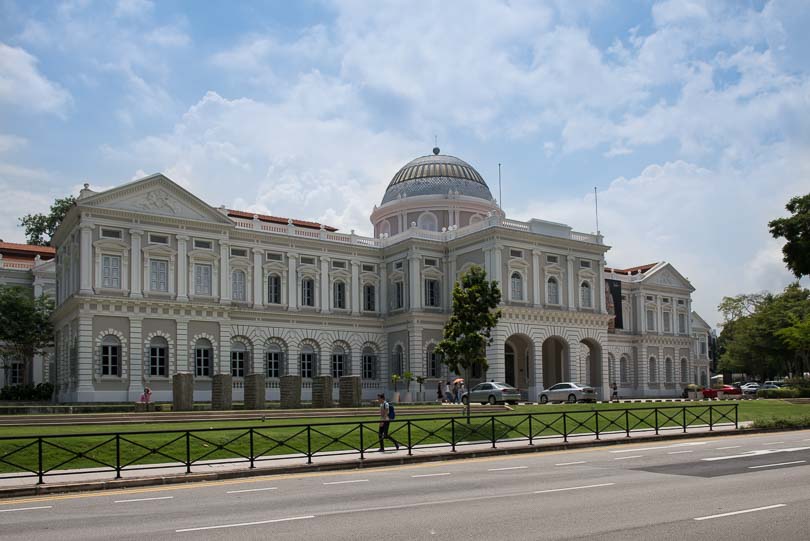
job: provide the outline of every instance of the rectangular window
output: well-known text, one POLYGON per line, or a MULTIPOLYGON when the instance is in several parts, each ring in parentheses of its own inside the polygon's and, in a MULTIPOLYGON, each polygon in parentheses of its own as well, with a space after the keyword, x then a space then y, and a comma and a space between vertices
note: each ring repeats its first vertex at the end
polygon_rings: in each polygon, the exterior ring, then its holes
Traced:
POLYGON ((404 283, 400 281, 395 283, 395 298, 394 309, 400 309, 404 307, 404 283))
POLYGON ((315 303, 314 304, 315 292, 314 281, 311 279, 304 279, 301 284, 301 294, 302 292, 301 298, 302 306, 314 307, 315 303))
POLYGON ((425 282, 425 305, 429 307, 440 307, 440 281, 432 279, 427 279, 425 282))
POLYGON ((247 300, 246 273, 240 270, 232 272, 232 300, 244 302, 247 300))
POLYGON ((677 301, 678 305, 683 305, 685 304, 684 300, 680 299, 677 301))
POLYGON ((242 378, 245 374, 245 363, 246 351, 231 351, 231 365, 232 377, 237 377, 242 378))
POLYGON ((332 268, 345 269, 346 267, 346 262, 344 261, 332 261, 332 268))
POLYGON ((686 330, 686 319, 685 314, 681 313, 679 314, 678 315, 678 332, 681 334, 685 334, 686 330))
POLYGON ((547 263, 554 264, 558 263, 559 261, 558 256, 554 255, 548 255, 546 258, 547 263))
POLYGON ((168 292, 168 261, 162 260, 150 260, 150 290, 155 291, 168 292))
POLYGON ((121 285, 121 256, 103 255, 102 258, 102 287, 105 288, 120 289, 121 285))
POLYGON ((339 309, 345 309, 346 305, 345 284, 341 281, 336 281, 333 285, 333 300, 334 308, 339 309))
POLYGON ((150 233, 148 237, 150 244, 154 244, 169 245, 169 239, 168 235, 158 234, 154 234, 150 233))
POLYGON ((375 286, 371 284, 366 284, 363 289, 364 299, 364 311, 368 312, 372 312, 376 310, 376 305, 375 286))
POLYGON ((25 372, 25 367, 24 363, 16 361, 18 362, 12 362, 10 366, 8 385, 23 385, 25 378, 24 376, 25 372))
POLYGON ((510 249, 510 257, 513 258, 523 259, 524 255, 523 256, 523 251, 518 249, 510 249))
POLYGON ((280 276, 274 274, 268 277, 268 304, 281 304, 281 280, 280 276))
POLYGON ((670 303, 670 298, 666 297, 665 297, 661 300, 663 300, 663 303, 668 303, 666 304, 670 303))
POLYGON ((653 296, 648 296, 650 295, 646 296, 646 300, 648 301, 652 301, 654 300, 653 296))
POLYGON ((122 239, 122 231, 117 229, 102 228, 100 232, 101 238, 116 239, 122 239))
POLYGON ((168 375, 167 364, 167 349, 162 346, 152 346, 150 349, 150 375, 153 376, 164 377, 168 375))
POLYGON ((194 269, 194 290, 196 295, 212 295, 212 266, 207 264, 195 264, 194 269))
POLYGON ((344 371, 345 355, 338 353, 332 355, 332 361, 331 370, 333 378, 339 378, 344 375, 344 371))
POLYGON ((424 261, 424 265, 430 267, 438 267, 438 260, 434 258, 425 258, 424 261))
POLYGON ((302 256, 300 260, 302 265, 315 265, 315 258, 313 257, 308 257, 302 256))
POLYGON ((278 378, 281 376, 282 356, 282 352, 278 351, 272 351, 267 353, 267 372, 266 376, 269 378, 278 378))
POLYGON ((248 250, 244 248, 231 248, 231 257, 235 257, 246 258, 248 257, 248 250))
POLYGON ((301 353, 300 357, 301 359, 301 374, 302 378, 313 378, 313 371, 315 360, 315 353, 301 353))
POLYGON ((212 350, 208 348, 197 348, 195 351, 195 374, 199 377, 211 377, 212 350))
POLYGON ((398 261, 394 263, 394 269, 397 270, 402 270, 403 268, 403 263, 402 261, 398 261))
POLYGON ((581 260, 580 263, 580 267, 583 268, 591 268, 591 261, 585 260, 581 260))
POLYGON ((209 240, 194 239, 193 244, 195 249, 212 250, 213 248, 213 242, 209 240))
POLYGON ((375 265, 367 264, 363 264, 362 267, 363 272, 376 272, 376 269, 375 265))
POLYGON ((376 379, 376 355, 372 354, 363 354, 363 379, 376 379))
POLYGON ((664 332, 671 332, 671 313, 669 312, 663 312, 663 328, 664 332))
POLYGON ((271 261, 283 261, 283 255, 279 253, 273 253, 271 252, 266 254, 266 260, 271 261))
POLYGON ((119 376, 119 371, 120 359, 119 346, 115 345, 102 345, 101 358, 101 362, 102 376, 119 376))
POLYGON ((700 344, 700 354, 702 355, 706 355, 707 351, 706 341, 701 341, 700 344))
POLYGON ((648 331, 654 331, 655 329, 655 315, 653 310, 649 308, 646 312, 647 328, 648 331))

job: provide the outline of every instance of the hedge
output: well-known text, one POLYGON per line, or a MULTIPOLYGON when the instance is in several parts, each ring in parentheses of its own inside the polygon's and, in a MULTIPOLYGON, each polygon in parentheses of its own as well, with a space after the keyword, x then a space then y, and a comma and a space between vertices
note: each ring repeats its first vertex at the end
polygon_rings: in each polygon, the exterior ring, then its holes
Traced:
POLYGON ((54 385, 50 383, 41 383, 36 385, 30 384, 6 386, 0 389, 0 400, 9 401, 47 401, 51 400, 54 390, 54 385))

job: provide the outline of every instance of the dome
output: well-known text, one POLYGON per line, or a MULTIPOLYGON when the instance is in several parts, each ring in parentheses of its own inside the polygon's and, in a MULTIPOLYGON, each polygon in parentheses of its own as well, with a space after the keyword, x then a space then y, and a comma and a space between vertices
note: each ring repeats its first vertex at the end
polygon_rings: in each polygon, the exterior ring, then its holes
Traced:
POLYGON ((488 201, 492 201, 492 195, 484 179, 474 168, 464 161, 452 156, 439 154, 439 149, 434 147, 434 154, 420 157, 413 160, 401 168, 394 176, 390 182, 383 197, 382 204, 388 203, 401 197, 408 197, 428 195, 446 195, 451 191, 460 195, 479 198, 488 201))

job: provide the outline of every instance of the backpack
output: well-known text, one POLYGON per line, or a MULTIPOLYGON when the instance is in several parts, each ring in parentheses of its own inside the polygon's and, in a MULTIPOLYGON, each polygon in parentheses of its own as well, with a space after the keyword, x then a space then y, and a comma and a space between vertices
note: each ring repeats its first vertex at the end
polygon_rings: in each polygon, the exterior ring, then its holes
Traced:
POLYGON ((388 419, 390 420, 394 420, 395 418, 395 409, 393 404, 392 403, 388 403, 388 419))

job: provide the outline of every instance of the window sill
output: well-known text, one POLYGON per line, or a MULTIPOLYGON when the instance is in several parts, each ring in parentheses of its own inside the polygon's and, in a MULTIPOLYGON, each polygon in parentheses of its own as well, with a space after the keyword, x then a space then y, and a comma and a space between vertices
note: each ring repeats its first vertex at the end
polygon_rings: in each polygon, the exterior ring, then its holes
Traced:
POLYGON ((149 375, 146 377, 150 380, 165 381, 169 381, 172 379, 168 376, 149 375))
POLYGON ((107 375, 101 375, 100 377, 99 375, 99 380, 103 382, 120 382, 124 381, 122 377, 121 376, 107 375))
POLYGON ((95 294, 118 295, 128 295, 129 291, 122 288, 108 288, 102 287, 100 288, 95 288, 94 291, 95 294))
POLYGON ((175 297, 173 292, 164 291, 146 290, 142 293, 145 297, 164 298, 171 298, 175 297))
POLYGON ((210 295, 190 294, 189 296, 189 300, 195 301, 214 302, 218 300, 218 297, 215 297, 210 295))

